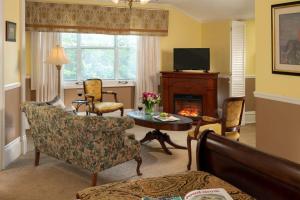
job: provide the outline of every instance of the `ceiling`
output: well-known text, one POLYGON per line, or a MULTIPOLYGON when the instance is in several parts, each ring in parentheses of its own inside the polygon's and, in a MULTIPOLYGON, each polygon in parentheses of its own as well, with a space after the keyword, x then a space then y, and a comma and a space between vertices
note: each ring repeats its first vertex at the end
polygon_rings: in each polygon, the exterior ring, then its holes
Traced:
MULTIPOLYGON (((169 4, 174 6, 182 11, 186 14, 200 21, 222 20, 227 19, 233 20, 252 19, 254 18, 254 0, 152 0, 153 3, 169 4)), ((102 0, 97 0, 100 1, 102 0)))
MULTIPOLYGON (((254 19, 254 0, 150 0, 157 5, 162 4, 168 4, 173 6, 185 13, 185 14, 194 18, 200 21, 224 20, 237 20, 250 19, 254 19)), ((113 2, 110 0, 92 0, 90 1, 103 2, 113 2)), ((50 0, 38 0, 41 1, 52 1, 50 0)), ((64 0, 59 0, 62 1, 64 0)))

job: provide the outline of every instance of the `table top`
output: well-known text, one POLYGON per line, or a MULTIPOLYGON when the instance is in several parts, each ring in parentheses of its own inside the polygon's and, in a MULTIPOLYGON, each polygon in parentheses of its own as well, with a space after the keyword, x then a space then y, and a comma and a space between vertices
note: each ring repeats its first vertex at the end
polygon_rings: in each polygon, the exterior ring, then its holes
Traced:
POLYGON ((147 115, 143 112, 137 111, 132 111, 126 114, 128 116, 133 119, 134 119, 136 124, 144 127, 151 128, 158 130, 180 131, 185 131, 191 129, 192 127, 193 120, 189 118, 174 114, 171 115, 173 116, 180 119, 179 121, 167 122, 161 121, 154 118, 153 116, 157 115, 160 113, 156 113, 153 115, 147 115))

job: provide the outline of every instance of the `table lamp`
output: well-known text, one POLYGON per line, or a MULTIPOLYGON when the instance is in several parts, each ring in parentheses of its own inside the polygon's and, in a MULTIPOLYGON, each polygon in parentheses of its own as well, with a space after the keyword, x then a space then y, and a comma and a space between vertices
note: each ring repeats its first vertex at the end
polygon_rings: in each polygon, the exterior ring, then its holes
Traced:
POLYGON ((58 45, 52 49, 50 54, 46 60, 45 63, 50 64, 56 65, 56 67, 58 71, 58 95, 60 98, 60 94, 61 78, 61 71, 60 73, 63 64, 68 64, 69 62, 69 60, 65 54, 64 49, 64 48, 58 45))

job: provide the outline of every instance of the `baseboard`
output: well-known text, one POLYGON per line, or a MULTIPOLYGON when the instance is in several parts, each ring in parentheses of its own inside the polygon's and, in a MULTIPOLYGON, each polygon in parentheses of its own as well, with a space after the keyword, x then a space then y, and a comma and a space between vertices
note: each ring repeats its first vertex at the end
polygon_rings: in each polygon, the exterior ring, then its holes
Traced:
POLYGON ((247 124, 251 124, 256 123, 256 111, 246 111, 245 114, 245 123, 247 124))
POLYGON ((5 168, 14 161, 21 155, 22 151, 21 138, 19 137, 17 138, 11 142, 9 144, 5 145, 4 150, 4 168, 5 168))

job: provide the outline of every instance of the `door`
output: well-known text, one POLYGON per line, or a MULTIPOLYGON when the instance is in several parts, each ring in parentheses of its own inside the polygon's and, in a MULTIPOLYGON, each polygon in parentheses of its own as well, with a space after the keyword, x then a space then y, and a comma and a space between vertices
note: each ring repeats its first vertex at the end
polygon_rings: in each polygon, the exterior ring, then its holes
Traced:
MULTIPOLYGON (((230 92, 230 96, 232 97, 236 97, 245 96, 245 23, 243 22, 238 21, 234 21, 232 22, 231 43, 231 71, 230 92)), ((245 116, 245 112, 244 112, 242 124, 245 124, 245 120, 244 122, 245 116)))

